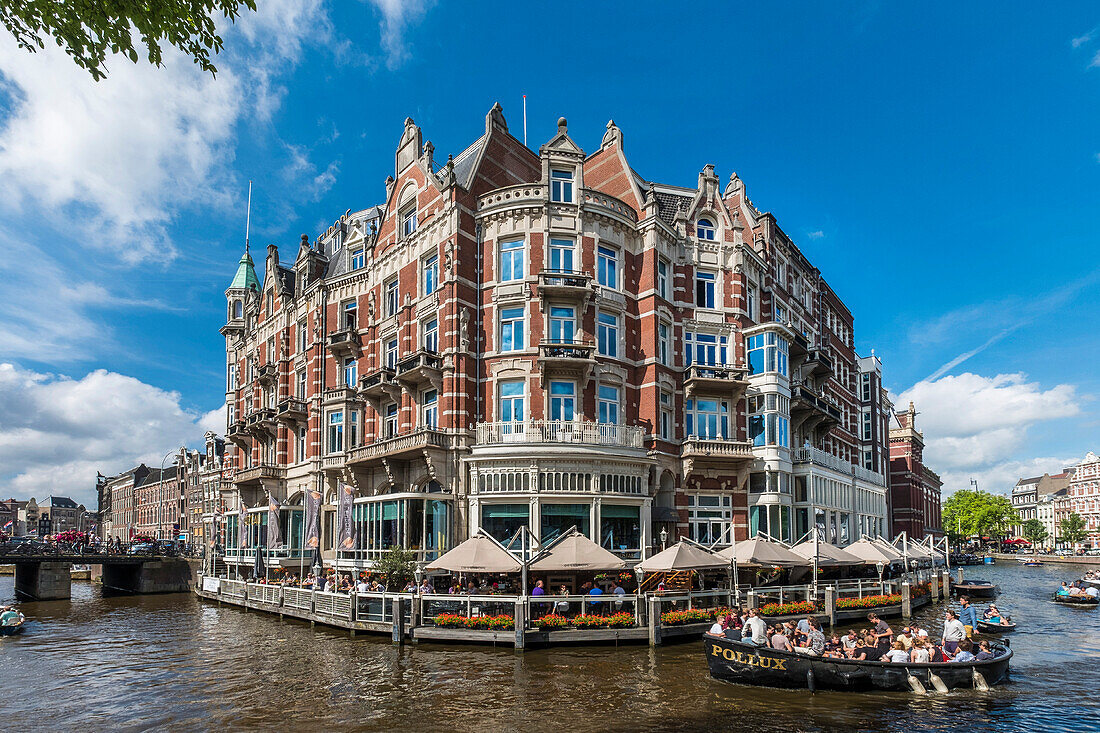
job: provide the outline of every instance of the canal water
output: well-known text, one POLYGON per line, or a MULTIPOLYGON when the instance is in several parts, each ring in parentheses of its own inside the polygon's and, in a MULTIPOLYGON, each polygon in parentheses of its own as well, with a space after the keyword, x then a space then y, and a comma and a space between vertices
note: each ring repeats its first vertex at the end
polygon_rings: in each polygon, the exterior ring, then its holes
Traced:
MULTIPOLYGON (((1000 608, 1023 624, 1013 636, 1012 681, 987 693, 964 691, 923 698, 901 693, 856 694, 795 692, 733 686, 710 679, 699 642, 652 649, 646 646, 534 650, 521 655, 507 648, 431 645, 395 647, 383 638, 348 633, 198 600, 191 595, 109 596, 87 583, 74 583, 71 601, 20 604, 30 623, 24 635, 0 638, 0 679, 4 688, 0 730, 197 730, 220 729, 462 731, 741 730, 793 732, 806 730, 1009 731, 1100 730, 1100 647, 1097 630, 1100 612, 1057 606, 1047 599, 1059 580, 1081 576, 1083 567, 1063 565, 1025 568, 1006 563, 990 568, 966 568, 967 577, 984 577, 1001 585, 1000 608)), ((920 612, 933 634, 938 633, 941 607, 926 607, 920 612)), ((13 601, 12 577, 0 577, 0 601, 13 601)))

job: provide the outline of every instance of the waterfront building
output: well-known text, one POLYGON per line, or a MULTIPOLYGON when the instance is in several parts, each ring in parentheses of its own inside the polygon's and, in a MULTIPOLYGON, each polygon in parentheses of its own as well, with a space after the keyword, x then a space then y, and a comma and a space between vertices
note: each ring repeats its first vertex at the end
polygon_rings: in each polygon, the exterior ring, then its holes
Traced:
POLYGON ((98 494, 108 499, 106 504, 101 497, 100 504, 101 525, 104 539, 117 539, 127 543, 136 532, 135 500, 134 493, 135 486, 144 481, 151 471, 146 465, 140 465, 114 476, 104 477, 101 481, 97 479, 98 494))
POLYGON ((205 452, 199 456, 198 472, 195 474, 197 490, 189 491, 188 500, 188 512, 190 517, 191 541, 196 547, 208 546, 216 539, 222 516, 229 505, 229 496, 231 485, 227 480, 224 459, 226 440, 212 432, 206 432, 205 437, 205 452))
POLYGON ((251 564, 250 549, 235 547, 243 507, 251 549, 267 537, 268 495, 279 502, 283 548, 268 559, 290 566, 302 561, 303 495, 317 490, 323 499, 322 553, 344 566, 363 566, 394 544, 414 550, 426 562, 480 528, 505 541, 524 525, 545 542, 571 526, 629 560, 650 553, 661 534, 723 545, 761 531, 794 542, 816 524, 840 544, 887 531, 886 468, 889 401, 881 385, 881 363, 855 353, 853 315, 771 214, 756 209, 735 173, 723 189, 712 165, 704 166, 692 188, 645 180, 628 164, 621 129, 610 121, 597 151, 588 154, 570 138, 564 118, 549 142, 533 152, 511 134, 498 104, 486 115, 484 135, 441 166, 413 120, 405 120, 382 205, 345 214, 312 243, 304 234, 293 260, 284 265, 276 246, 267 246, 262 281, 247 250, 226 292, 227 464, 234 492, 226 524, 228 560, 251 564), (334 504, 339 482, 353 487, 357 547, 336 553, 334 504))
POLYGON ((151 469, 142 481, 134 486, 135 524, 134 534, 149 537, 159 540, 175 540, 178 536, 183 515, 182 467, 178 463, 163 469, 151 469))
POLYGON ((26 526, 28 531, 33 528, 39 536, 51 535, 70 530, 81 531, 85 529, 85 507, 76 503, 71 498, 51 495, 38 502, 33 496, 26 502, 26 526))
POLYGON ((1085 458, 1074 470, 1067 489, 1068 509, 1066 516, 1070 513, 1077 513, 1084 519, 1088 533, 1088 537, 1082 546, 1094 548, 1100 547, 1100 457, 1090 451, 1085 458))
POLYGON ((11 498, 7 500, 0 500, 0 533, 16 536, 22 536, 27 532, 26 511, 27 501, 11 498))
POLYGON ((1012 490, 1010 500, 1020 519, 1020 523, 1014 526, 1013 530, 1016 536, 1022 538, 1023 523, 1033 519, 1039 520, 1047 530, 1048 536, 1045 546, 1053 546, 1057 532, 1055 521, 1054 496, 1067 489, 1074 469, 1070 467, 1057 474, 1052 475, 1048 473, 1038 477, 1020 478, 1012 490))
POLYGON ((924 465, 923 456, 924 441, 922 432, 916 429, 916 408, 910 401, 907 411, 895 413, 897 425, 889 430, 890 468, 889 472, 891 527, 891 535, 897 535, 904 531, 912 539, 920 539, 926 536, 942 537, 941 495, 942 481, 936 473, 924 465))

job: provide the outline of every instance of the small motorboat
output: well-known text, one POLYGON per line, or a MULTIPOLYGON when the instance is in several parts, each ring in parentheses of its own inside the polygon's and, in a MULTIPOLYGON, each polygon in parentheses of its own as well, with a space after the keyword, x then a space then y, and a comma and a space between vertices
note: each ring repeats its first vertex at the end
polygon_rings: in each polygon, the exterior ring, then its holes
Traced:
POLYGON ((769 648, 708 634, 702 638, 711 676, 720 681, 760 686, 817 690, 897 690, 924 693, 930 688, 941 689, 970 688, 983 689, 1007 679, 1012 652, 1007 643, 994 645, 996 657, 980 662, 915 663, 897 663, 813 657, 769 648))
POLYGON ((997 596, 998 592, 997 586, 985 580, 973 579, 962 582, 951 582, 951 588, 956 595, 967 595, 972 597, 993 598, 997 596))
POLYGON ((13 623, 10 622, 0 625, 0 636, 12 636, 20 633, 24 630, 25 618, 23 614, 19 612, 18 619, 13 623))
POLYGON ((1030 558, 1019 558, 1018 562, 1023 566, 1030 567, 1041 566, 1042 562, 1037 558, 1032 557, 1030 558))
POLYGON ((1094 608, 1100 604, 1100 598, 1086 594, 1071 595, 1055 592, 1052 596, 1052 600, 1062 604, 1090 608, 1094 608))
POLYGON ((1013 632, 1016 629, 1017 625, 1011 622, 1007 623, 995 623, 980 619, 978 622, 978 630, 983 633, 992 634, 1013 632))

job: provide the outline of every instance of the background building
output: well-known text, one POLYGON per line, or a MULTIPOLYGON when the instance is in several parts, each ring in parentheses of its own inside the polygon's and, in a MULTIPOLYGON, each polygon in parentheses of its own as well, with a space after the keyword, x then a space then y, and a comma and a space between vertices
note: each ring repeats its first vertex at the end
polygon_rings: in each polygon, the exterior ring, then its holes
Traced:
POLYGON ((226 523, 231 557, 251 562, 234 544, 243 506, 251 547, 266 538, 267 495, 279 500, 286 548, 272 559, 292 566, 300 562, 303 494, 314 489, 324 496, 324 553, 333 558, 333 510, 338 483, 353 486, 359 547, 336 558, 347 565, 365 564, 392 545, 404 546, 427 561, 481 527, 504 541, 526 524, 544 542, 573 525, 612 551, 633 560, 651 552, 660 531, 720 545, 761 532, 794 542, 816 524, 840 544, 887 530, 885 459, 890 404, 881 385, 881 363, 854 353, 853 315, 770 214, 756 209, 735 173, 723 189, 711 165, 703 167, 693 188, 646 181, 628 164, 621 129, 609 122, 599 149, 587 154, 570 138, 565 121, 536 154, 511 135, 498 104, 486 116, 484 135, 441 166, 411 119, 403 127, 383 205, 345 215, 312 244, 304 235, 292 262, 284 264, 276 247, 268 246, 261 280, 247 250, 226 292, 227 463, 234 493, 226 523))
POLYGON ((1020 523, 1013 528, 1017 537, 1022 537, 1022 524, 1031 519, 1039 520, 1047 531, 1048 535, 1042 546, 1054 547, 1058 533, 1058 526, 1055 520, 1055 498, 1067 491, 1074 469, 1070 467, 1055 475, 1045 474, 1039 477, 1021 478, 1013 488, 1010 500, 1020 519, 1020 523))
POLYGON ((943 535, 941 508, 941 496, 942 482, 937 474, 923 464, 923 435, 916 427, 916 409, 911 401, 907 411, 896 413, 897 426, 889 430, 890 474, 889 472, 892 534, 907 533, 910 538, 919 539, 929 535, 938 537, 943 535))
POLYGON ((1081 546, 1095 548, 1100 546, 1100 457, 1090 451, 1084 459, 1073 471, 1067 491, 1069 513, 1077 513, 1084 519, 1089 533, 1087 539, 1081 546))

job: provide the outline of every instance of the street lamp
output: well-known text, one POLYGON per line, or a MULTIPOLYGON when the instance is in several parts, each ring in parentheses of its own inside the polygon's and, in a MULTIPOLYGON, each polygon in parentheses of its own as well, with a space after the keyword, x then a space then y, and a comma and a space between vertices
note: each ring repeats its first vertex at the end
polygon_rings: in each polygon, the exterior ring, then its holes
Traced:
POLYGON ((637 586, 637 590, 640 595, 641 589, 644 578, 644 570, 638 566, 634 566, 634 572, 636 576, 637 586))
POLYGON ((666 549, 666 543, 668 536, 667 528, 663 527, 662 528, 659 535, 662 547, 662 551, 666 549))
POLYGON ((877 568, 880 586, 883 584, 883 575, 885 567, 885 563, 881 561, 876 562, 876 568, 877 568))
POLYGON ((420 593, 421 581, 423 575, 423 571, 419 564, 417 564, 414 569, 414 577, 416 584, 417 588, 416 593, 418 594, 420 593))

